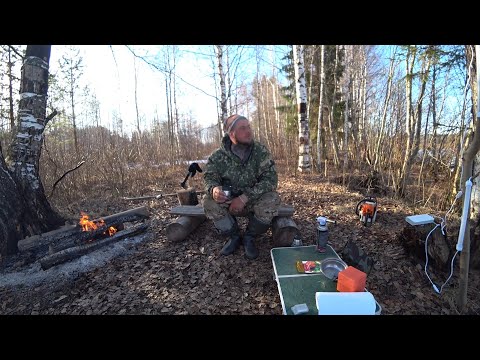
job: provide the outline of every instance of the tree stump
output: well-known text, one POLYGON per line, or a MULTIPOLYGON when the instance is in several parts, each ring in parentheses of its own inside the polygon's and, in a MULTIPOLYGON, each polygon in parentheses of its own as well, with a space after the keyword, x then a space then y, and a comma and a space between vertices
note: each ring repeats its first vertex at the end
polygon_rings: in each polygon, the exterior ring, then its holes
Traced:
MULTIPOLYGON (((174 242, 182 241, 206 219, 205 214, 200 216, 180 216, 167 225, 166 230, 167 240, 174 242)), ((181 190, 177 192, 177 197, 179 201, 180 205, 199 205, 197 194, 194 188, 190 188, 186 190, 181 190)))
POLYGON ((180 204, 181 205, 195 205, 199 204, 197 194, 194 188, 189 188, 185 190, 181 190, 177 192, 177 197, 180 204))
MULTIPOLYGON (((428 258, 429 266, 442 270, 448 270, 454 252, 453 251, 454 246, 450 244, 446 236, 443 236, 439 225, 428 237, 427 244, 428 258)), ((400 241, 408 254, 412 255, 424 262, 426 261, 425 252, 425 244, 428 233, 437 225, 433 224, 419 225, 415 226, 407 224, 400 235, 400 241)))
POLYGON ((273 219, 272 224, 272 233, 274 241, 274 247, 284 247, 289 246, 293 243, 293 238, 298 232, 297 226, 291 217, 284 217, 278 216, 273 219))

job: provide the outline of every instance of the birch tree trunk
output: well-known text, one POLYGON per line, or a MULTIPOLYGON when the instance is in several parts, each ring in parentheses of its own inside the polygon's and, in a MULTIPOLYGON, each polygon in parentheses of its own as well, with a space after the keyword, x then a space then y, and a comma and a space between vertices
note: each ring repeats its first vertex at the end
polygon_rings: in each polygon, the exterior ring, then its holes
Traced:
MULTIPOLYGON (((227 108, 227 98, 226 94, 225 75, 223 68, 223 45, 216 45, 215 49, 216 49, 217 60, 218 64, 221 95, 221 101, 220 105, 221 111, 220 127, 224 126, 222 121, 228 117, 227 108)), ((220 135, 220 140, 222 137, 220 135)))
POLYGON ((316 145, 317 155, 317 162, 316 167, 318 173, 321 173, 322 154, 321 132, 323 124, 323 98, 324 92, 325 72, 325 68, 324 64, 325 60, 325 45, 321 45, 320 66, 320 80, 319 99, 319 103, 317 125, 317 141, 316 145))
POLYGON ((12 67, 13 65, 11 57, 11 53, 12 51, 10 47, 8 47, 8 77, 9 87, 8 85, 9 91, 9 110, 10 126, 12 133, 15 126, 14 112, 13 97, 13 80, 12 67))
POLYGON ((299 151, 298 170, 301 172, 305 171, 306 172, 311 171, 311 164, 309 152, 309 145, 310 141, 309 126, 306 111, 307 95, 306 91, 305 74, 303 55, 304 51, 303 45, 293 45, 294 62, 296 86, 296 92, 299 127, 299 151))
POLYGON ((9 169, 0 148, 0 200, 2 204, 0 215, 0 251, 2 255, 10 254, 17 251, 17 242, 24 237, 51 230, 63 224, 63 220, 51 206, 47 200, 39 173, 39 162, 43 140, 43 133, 46 125, 53 116, 46 117, 46 109, 48 86, 48 73, 51 45, 28 45, 24 59, 21 78, 19 110, 17 116, 17 125, 12 143, 9 149, 9 169))
POLYGON ((227 94, 228 104, 229 104, 227 112, 229 114, 233 113, 232 112, 233 107, 232 104, 232 96, 231 91, 232 87, 231 78, 230 80, 231 69, 229 56, 230 50, 229 52, 230 47, 228 45, 225 52, 226 54, 226 81, 228 90, 227 94))
MULTIPOLYGON (((478 101, 478 95, 480 84, 480 72, 477 71, 480 64, 478 56, 477 56, 480 51, 480 46, 476 44, 475 50, 467 48, 467 60, 472 60, 472 65, 475 64, 477 66, 471 68, 471 74, 470 78, 472 91, 472 99, 473 109, 476 109, 476 118, 474 135, 470 144, 463 157, 463 171, 461 179, 461 186, 463 186, 472 175, 474 159, 480 148, 480 105, 478 101)), ((460 271, 459 288, 457 296, 457 306, 460 312, 465 311, 467 300, 468 279, 470 260, 470 218, 469 214, 464 214, 467 218, 467 224, 464 237, 463 248, 460 257, 460 271)), ((477 177, 476 182, 479 182, 477 177)))

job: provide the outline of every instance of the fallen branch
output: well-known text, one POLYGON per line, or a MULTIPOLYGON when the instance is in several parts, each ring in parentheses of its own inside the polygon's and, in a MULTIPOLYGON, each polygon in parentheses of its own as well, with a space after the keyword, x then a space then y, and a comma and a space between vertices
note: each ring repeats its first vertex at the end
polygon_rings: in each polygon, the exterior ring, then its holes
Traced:
POLYGON ((134 236, 143 232, 148 228, 148 224, 140 224, 138 226, 123 230, 108 238, 92 242, 88 244, 71 247, 40 259, 41 269, 46 270, 53 266, 75 259, 99 248, 118 241, 128 237, 134 236))

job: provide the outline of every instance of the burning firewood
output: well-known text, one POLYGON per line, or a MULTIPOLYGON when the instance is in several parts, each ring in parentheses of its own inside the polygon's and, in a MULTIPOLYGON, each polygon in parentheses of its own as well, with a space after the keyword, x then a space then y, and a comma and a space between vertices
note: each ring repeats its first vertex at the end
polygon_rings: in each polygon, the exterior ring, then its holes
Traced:
MULTIPOLYGON (((62 247, 65 248, 79 243, 80 242, 88 240, 88 234, 82 236, 82 227, 79 223, 78 225, 69 225, 53 231, 29 237, 19 241, 17 245, 20 251, 36 250, 37 251, 46 251, 49 245, 58 250, 62 247)), ((149 212, 147 207, 143 206, 115 214, 104 217, 103 221, 106 227, 103 231, 105 231, 108 227, 116 225, 118 230, 121 223, 141 220, 149 217, 149 212)), ((102 219, 97 219, 92 221, 99 224, 102 219)))
POLYGON ((44 257, 40 260, 40 264, 43 270, 46 270, 53 266, 72 260, 91 252, 99 248, 118 241, 128 237, 131 237, 139 234, 143 232, 148 228, 149 224, 140 224, 128 229, 126 229, 118 232, 112 236, 107 238, 98 240, 84 245, 74 246, 44 257))

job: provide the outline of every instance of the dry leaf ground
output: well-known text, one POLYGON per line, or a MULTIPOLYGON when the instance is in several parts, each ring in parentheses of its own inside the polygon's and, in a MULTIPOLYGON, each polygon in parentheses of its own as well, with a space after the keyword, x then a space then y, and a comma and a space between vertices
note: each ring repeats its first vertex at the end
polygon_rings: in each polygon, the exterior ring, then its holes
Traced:
MULTIPOLYGON (((172 218, 168 209, 178 204, 174 196, 158 200, 133 202, 110 199, 87 199, 64 208, 63 212, 73 218, 82 210, 94 216, 103 216, 146 204, 151 210, 150 228, 141 241, 129 243, 126 251, 98 267, 69 277, 54 277, 31 286, 21 284, 0 286, 0 314, 203 314, 282 315, 282 309, 277 287, 274 279, 270 251, 273 243, 270 231, 256 240, 261 254, 255 261, 244 259, 242 248, 229 257, 218 256, 224 241, 216 234, 210 221, 205 222, 182 243, 170 243, 166 241, 165 227, 172 218)), ((300 229, 306 245, 315 243, 315 216, 324 215, 337 220, 337 224, 330 226, 330 244, 339 252, 348 239, 354 239, 375 261, 374 269, 367 279, 367 287, 382 307, 382 315, 405 315, 456 314, 455 297, 458 286, 459 259, 455 261, 454 275, 440 295, 434 292, 423 271, 423 263, 405 253, 398 237, 405 225, 404 217, 413 213, 401 202, 384 197, 377 197, 379 205, 376 223, 371 227, 363 227, 353 210, 364 194, 351 191, 340 185, 328 182, 317 175, 298 175, 294 177, 280 176, 279 191, 284 202, 295 206, 294 219, 300 229)), ((480 310, 480 284, 478 271, 471 270, 469 278, 468 304, 466 314, 478 314, 480 310)), ((432 275, 437 284, 442 284, 448 276, 448 272, 432 271, 432 275)), ((173 182, 164 192, 174 192, 178 186, 173 182)), ((18 263, 7 271, 21 271, 22 263, 18 263)), ((241 219, 242 229, 247 224, 241 219)))

